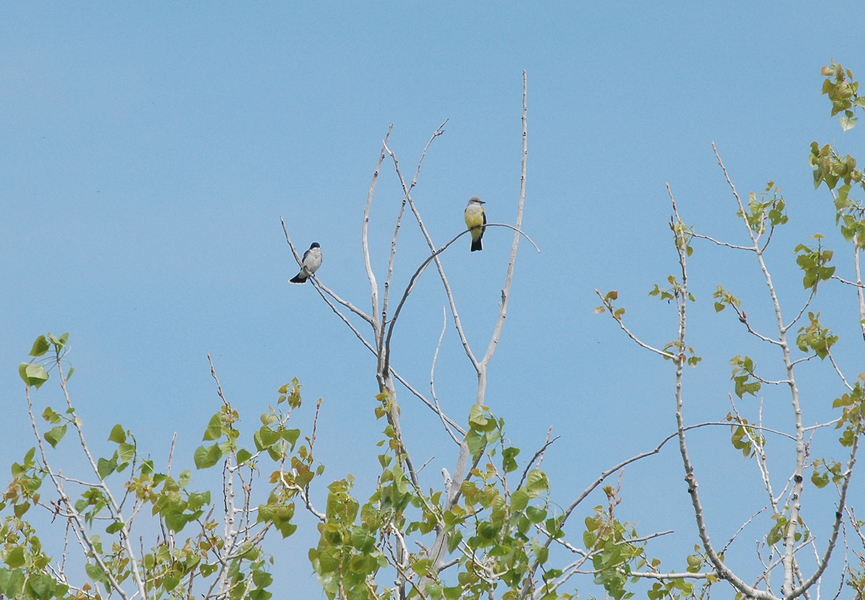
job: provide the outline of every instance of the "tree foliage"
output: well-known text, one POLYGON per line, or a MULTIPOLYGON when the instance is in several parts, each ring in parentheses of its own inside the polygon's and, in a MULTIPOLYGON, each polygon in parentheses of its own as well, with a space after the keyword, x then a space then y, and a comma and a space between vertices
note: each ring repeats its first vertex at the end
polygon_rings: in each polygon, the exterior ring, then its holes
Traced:
MULTIPOLYGON (((505 318, 521 231, 527 152, 526 107, 524 82, 522 175, 516 224, 486 224, 515 231, 498 317, 484 356, 476 355, 463 332, 455 297, 439 258, 465 231, 437 247, 411 195, 424 155, 443 129, 435 131, 409 184, 385 138, 368 195, 362 240, 373 305, 369 314, 326 287, 317 274, 309 276, 315 288, 376 359, 377 394, 372 416, 383 424, 376 464, 364 476, 375 482, 370 496, 358 498, 351 473, 329 481, 315 455, 319 400, 309 428, 291 420, 305 408, 297 378, 277 389, 275 403, 260 415, 260 428, 248 428, 212 373, 221 405, 204 424, 202 443, 179 474, 171 459, 159 466, 138 446, 133 430, 118 423, 106 434, 113 450, 105 456, 93 456, 69 390, 68 334, 38 336, 19 371, 37 444, 11 465, 11 480, 0 503, 0 597, 37 599, 132 598, 206 598, 263 600, 286 592, 272 589, 274 568, 286 568, 265 546, 265 538, 290 539, 300 519, 314 520, 319 534, 306 566, 290 565, 293 570, 313 569, 328 599, 576 599, 576 583, 618 600, 640 593, 650 598, 707 598, 716 585, 733 590, 737 598, 793 598, 816 593, 834 555, 841 583, 861 596, 865 591, 865 557, 865 532, 847 498, 863 427, 865 374, 847 378, 831 354, 838 338, 812 308, 823 285, 847 285, 859 296, 854 311, 865 335, 865 300, 858 256, 865 243, 865 209, 854 190, 865 188, 856 160, 828 145, 810 145, 815 187, 825 185, 833 198, 841 239, 850 244, 854 278, 837 277, 834 256, 821 237, 796 247, 795 265, 802 271, 804 302, 786 320, 765 259, 774 231, 788 222, 785 198, 773 181, 743 202, 718 156, 746 236, 744 245, 720 241, 684 223, 671 191, 671 230, 678 271, 648 293, 668 303, 678 318, 670 342, 649 343, 629 325, 617 290, 601 293, 598 313, 608 313, 626 336, 674 370, 676 431, 642 453, 607 468, 569 503, 554 500, 553 483, 541 467, 550 438, 531 457, 509 442, 505 420, 485 402, 486 377, 505 318), (745 350, 731 358, 730 412, 713 423, 686 423, 683 408, 694 399, 685 367, 699 367, 700 358, 688 340, 688 307, 697 301, 689 289, 688 260, 703 242, 750 253, 767 284, 767 301, 777 325, 770 334, 753 328, 741 300, 722 284, 713 296, 715 312, 730 310, 755 341, 779 349, 782 380, 772 380, 745 350), (428 399, 392 368, 390 339, 419 278, 433 264, 438 272, 466 358, 479 375, 475 401, 465 407, 465 421, 453 419, 440 410, 434 386, 428 399), (622 489, 610 479, 631 464, 655 454, 671 439, 678 443, 685 483, 690 500, 697 544, 676 568, 666 569, 649 549, 652 538, 618 516, 622 489), (690 456, 688 439, 707 426, 729 427, 731 448, 754 464, 767 501, 723 548, 713 544, 698 481, 701 466, 690 456), (421 478, 401 428, 397 385, 429 408, 446 444, 453 441, 459 457, 451 470, 443 469, 441 483, 421 478), (367 222, 380 168, 389 156, 403 190, 383 288, 369 262, 367 222), (819 427, 806 427, 797 379, 799 367, 814 358, 835 372, 846 391, 833 401, 836 419, 819 427), (398 235, 405 214, 412 215, 429 247, 429 256, 417 267, 399 298, 390 298, 398 235), (773 385, 789 394, 789 429, 782 433, 762 424, 762 392, 773 385), (813 489, 833 486, 834 510, 819 540, 803 515, 813 489), (756 540, 759 577, 750 581, 724 561, 736 540, 738 553, 756 540), (768 464, 768 439, 779 434, 795 442, 786 462, 793 470, 779 474, 768 464), (192 468, 222 470, 222 488, 215 494, 193 488, 192 468), (52 378, 58 382, 65 405, 36 410, 33 397, 52 378), (836 456, 812 456, 809 448, 813 434, 837 430, 836 456), (60 452, 81 452, 89 472, 69 474, 56 466, 60 452), (41 537, 51 540, 49 555, 28 515, 36 507, 53 518, 41 537), (76 548, 83 558, 83 574, 69 570, 66 556, 76 548), (324 506, 314 505, 313 488, 327 492, 324 506), (368 327, 370 340, 353 323, 352 316, 368 327), (591 507, 583 503, 602 494, 602 502, 591 507)), ((851 71, 834 62, 823 68, 824 88, 845 132, 856 126, 856 110, 865 106, 851 71)), ((286 239, 297 261, 301 261, 283 222, 286 239)))

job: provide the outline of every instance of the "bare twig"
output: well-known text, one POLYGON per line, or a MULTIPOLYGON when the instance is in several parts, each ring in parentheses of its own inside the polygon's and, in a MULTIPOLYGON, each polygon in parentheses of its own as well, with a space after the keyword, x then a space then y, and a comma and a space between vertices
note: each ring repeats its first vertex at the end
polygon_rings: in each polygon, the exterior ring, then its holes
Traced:
POLYGON ((782 329, 786 332, 796 324, 810 305, 816 293, 816 288, 812 287, 808 298, 804 304, 795 318, 787 325, 782 329))
MULTIPOLYGON (((447 122, 447 118, 433 133, 426 145, 418 162, 415 174, 401 202, 391 243, 391 250, 389 258, 386 283, 382 308, 382 324, 387 322, 389 300, 391 287, 398 234, 400 229, 401 223, 408 197, 411 191, 416 185, 423 161, 428 150, 434 140, 444 133, 444 126, 447 122)), ((387 150, 387 136, 382 147, 381 157, 379 163, 382 161, 387 150)), ((378 347, 379 353, 381 353, 383 341, 379 340, 378 347)))
MULTIPOLYGON (((751 445, 753 452, 757 459, 756 463, 769 498, 769 504, 772 508, 774 516, 778 514, 777 505, 777 500, 773 492, 766 454, 764 450, 764 444, 762 440, 758 440, 751 434, 750 427, 745 425, 745 420, 741 417, 733 399, 732 394, 728 394, 729 401, 736 415, 738 423, 751 445)), ((760 407, 761 405, 759 424, 762 425, 762 395, 760 407)))
POLYGON ((469 229, 461 232, 443 246, 433 252, 430 256, 425 259, 412 275, 406 288, 399 302, 392 318, 387 325, 387 332, 384 344, 384 369, 389 368, 390 347, 390 343, 395 326, 402 309, 410 294, 414 288, 420 276, 425 270, 432 260, 437 260, 438 256, 461 237, 469 232, 469 229))
POLYGON ((706 240, 720 246, 728 247, 733 249, 749 251, 753 252, 754 248, 752 247, 742 246, 720 241, 709 236, 701 234, 696 233, 692 233, 693 237, 706 240))
MULTIPOLYGON (((676 355, 656 348, 645 343, 629 330, 624 324, 621 318, 615 315, 616 314, 608 308, 608 311, 613 319, 617 322, 620 327, 628 336, 633 341, 643 348, 659 355, 666 359, 675 359, 676 355)), ((598 289, 594 289, 596 293, 606 306, 607 301, 602 293, 598 289)), ((601 309, 599 306, 599 312, 601 309)))
POLYGON ((803 427, 803 431, 808 431, 827 427, 836 425, 841 420, 841 416, 840 418, 825 423, 821 423, 806 427, 803 427))
POLYGON ((833 275, 830 278, 839 281, 847 285, 853 286, 859 288, 865 288, 865 284, 855 282, 839 277, 841 276, 833 275))
POLYGON ((846 505, 846 496, 856 460, 860 437, 864 425, 860 419, 856 425, 846 470, 843 478, 833 525, 832 531, 823 556, 818 563, 818 567, 811 576, 799 586, 790 592, 790 596, 794 597, 805 592, 820 578, 827 567, 838 537, 839 529, 843 521, 843 510, 846 505))
MULTIPOLYGON (((763 591, 754 589, 742 580, 725 565, 715 551, 708 534, 703 511, 698 492, 698 485, 694 473, 694 467, 690 460, 685 437, 686 428, 683 416, 684 399, 682 394, 684 367, 684 353, 687 348, 685 341, 688 291, 687 242, 681 227, 682 221, 679 215, 675 199, 668 183, 667 189, 673 209, 674 221, 675 244, 681 270, 681 286, 680 293, 681 301, 677 302, 679 316, 677 346, 681 358, 675 361, 676 369, 675 389, 677 433, 680 453, 682 458, 686 481, 691 499, 700 538, 707 556, 713 566, 720 576, 748 595, 764 600, 768 600, 773 596, 763 591)), ((741 214, 746 214, 740 202, 741 214)))
POLYGON ((748 518, 731 537, 725 545, 720 551, 722 554, 725 553, 733 542, 744 529, 758 516, 763 513, 766 509, 770 507, 770 504, 767 504, 748 518))
MULTIPOLYGON (((442 307, 443 313, 443 327, 437 343, 432 362, 430 376, 430 381, 431 395, 435 404, 436 411, 439 416, 446 431, 453 440, 459 445, 460 441, 450 428, 441 410, 435 389, 435 368, 439 352, 447 326, 447 316, 445 307, 442 307)), ((461 435, 465 435, 464 430, 461 435)))
POLYGON ((837 364, 830 350, 827 346, 827 354, 833 367, 841 380, 845 386, 849 391, 853 391, 853 386, 850 385, 837 364))
MULTIPOLYGON (((170 474, 176 442, 177 436, 177 432, 174 432, 171 443, 170 448, 168 460, 166 468, 166 476, 169 476, 170 474)), ((221 390, 220 393, 221 396, 221 390)))
MULTIPOLYGON (((444 287, 458 335, 466 353, 473 366, 477 367, 477 361, 473 354, 462 326, 451 289, 440 260, 436 256, 434 260, 444 287)), ((418 211, 415 206, 410 193, 410 188, 406 182, 400 170, 398 160, 394 152, 387 148, 386 149, 391 157, 398 177, 401 183, 406 198, 424 237, 431 253, 435 253, 436 249, 435 245, 418 211)))
POLYGON ((718 577, 717 573, 713 571, 709 573, 691 573, 687 572, 677 573, 664 573, 642 572, 628 572, 628 576, 651 579, 663 580, 682 579, 689 579, 702 580, 711 577, 718 577))
MULTIPOLYGON (((498 318, 486 352, 481 361, 477 360, 471 350, 459 319, 452 293, 440 261, 436 258, 436 264, 448 298, 457 331, 467 355, 477 372, 478 378, 476 405, 483 405, 485 396, 487 369, 499 340, 506 316, 520 234, 525 199, 527 159, 527 74, 523 70, 522 153, 520 187, 514 238, 505 281, 498 318)), ((453 474, 453 480, 445 504, 446 510, 450 510, 460 498, 462 484, 466 478, 470 454, 467 443, 463 439, 453 474)), ((439 529, 430 553, 436 573, 443 565, 445 545, 447 534, 445 529, 439 529)), ((409 203, 430 248, 434 253, 435 247, 409 194, 409 203)))
POLYGON ((547 434, 547 438, 545 443, 534 455, 530 461, 528 461, 526 468, 523 473, 519 482, 517 488, 521 487, 525 480, 529 472, 536 459, 543 456, 547 448, 558 440, 562 436, 557 436, 551 440, 550 438, 552 427, 550 427, 547 434))
MULTIPOLYGON (((368 230, 369 218, 372 200, 374 193, 381 166, 385 156, 385 150, 393 126, 391 125, 382 143, 382 147, 370 187, 364 211, 364 217, 362 231, 362 245, 363 249, 364 263, 371 290, 371 316, 368 321, 373 327, 376 336, 376 348, 380 351, 380 326, 378 320, 378 287, 374 272, 372 268, 368 243, 368 230)), ((394 240, 394 252, 395 250, 395 233, 394 240)), ((396 225, 398 230, 399 224, 396 225)))
POLYGON ((476 403, 482 405, 485 396, 486 374, 486 368, 492 359, 493 355, 498 344, 506 317, 520 236, 524 208, 526 191, 527 163, 527 73, 523 71, 522 153, 520 185, 517 212, 514 228, 514 237, 503 290, 498 318, 486 352, 481 362, 482 367, 479 371, 479 378, 478 393, 476 403))
POLYGON ((807 362, 817 357, 817 355, 815 354, 811 354, 805 357, 792 361, 791 365, 796 365, 800 363, 807 362))

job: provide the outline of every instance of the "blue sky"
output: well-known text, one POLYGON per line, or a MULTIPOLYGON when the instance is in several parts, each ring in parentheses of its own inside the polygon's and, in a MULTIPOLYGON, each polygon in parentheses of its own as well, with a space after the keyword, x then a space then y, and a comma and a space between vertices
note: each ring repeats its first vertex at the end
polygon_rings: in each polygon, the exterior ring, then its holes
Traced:
MULTIPOLYGON (((522 69, 529 80, 529 159, 524 227, 543 252, 521 245, 507 323, 489 374, 488 405, 508 422, 511 438, 530 457, 551 424, 562 438, 546 456, 558 502, 565 505, 605 467, 651 446, 673 429, 672 366, 634 348, 607 317, 594 315, 594 288, 619 290, 631 325, 653 345, 675 337, 674 311, 645 294, 676 268, 669 230, 669 181, 685 221, 707 234, 742 243, 744 233, 710 145, 715 141, 740 192, 761 191, 770 178, 784 190, 791 218, 769 258, 792 317, 803 297, 792 248, 819 231, 839 250, 828 193, 814 190, 807 158, 810 141, 837 142, 842 151, 862 155, 862 131, 843 135, 820 92, 819 68, 833 57, 860 74, 865 68, 855 3, 396 3, 114 4, 81 2, 6 4, 0 7, 0 278, 0 400, 6 420, 0 450, 11 462, 31 446, 18 367, 38 334, 71 332, 72 396, 94 440, 103 440, 116 421, 132 428, 155 457, 166 456, 173 432, 180 432, 177 455, 188 459, 218 401, 205 356, 211 353, 226 393, 253 428, 282 383, 298 376, 309 404, 323 397, 318 450, 331 478, 372 473, 381 424, 373 420, 374 366, 370 356, 308 286, 287 284, 297 269, 281 233, 282 215, 297 246, 322 243, 321 280, 359 306, 368 307, 369 290, 360 253, 361 214, 382 139, 392 123, 391 146, 409 174, 435 127, 450 119, 426 157, 414 197, 439 244, 458 234, 467 198, 481 195, 490 221, 513 222, 519 190, 522 69)), ((701 245, 691 264, 695 296, 691 340, 704 362, 690 374, 692 421, 721 418, 729 411, 729 357, 748 352, 770 365, 775 356, 746 337, 730 314, 714 315, 710 295, 720 282, 744 298, 756 324, 772 324, 757 266, 740 256, 701 245)), ((671 568, 696 541, 694 525, 675 514, 687 507, 681 467, 672 449, 626 472, 621 517, 640 522, 641 533, 675 528, 676 538, 656 546, 671 568)), ((481 254, 456 246, 444 257, 475 352, 488 344, 510 247, 510 233, 491 228, 481 254)), ((754 465, 737 458, 724 430, 693 437, 705 494, 723 539, 762 502, 755 487, 754 465)), ((396 368, 424 391, 442 320, 442 287, 430 270, 413 295, 395 340, 396 368)), ((450 324, 437 369, 442 404, 455 419, 466 417, 475 381, 450 324)), ((420 463, 433 456, 432 475, 456 456, 431 415, 403 392, 404 420, 420 463)), ((381 280, 401 192, 391 164, 385 162, 374 202, 371 230, 375 264, 381 280)), ((859 354, 852 292, 840 290, 821 295, 823 315, 842 336, 843 364, 855 378, 859 354)), ((815 398, 808 421, 826 420, 839 384, 816 365, 803 376, 815 398)), ((427 252, 415 225, 405 224, 395 276, 400 289, 427 252)), ((314 596, 319 593, 300 547, 295 584, 314 596)), ((57 392, 43 388, 37 402, 58 402, 57 392)), ((852 273, 849 257, 839 251, 839 272, 852 273)), ((779 425, 787 404, 778 396, 779 425)))

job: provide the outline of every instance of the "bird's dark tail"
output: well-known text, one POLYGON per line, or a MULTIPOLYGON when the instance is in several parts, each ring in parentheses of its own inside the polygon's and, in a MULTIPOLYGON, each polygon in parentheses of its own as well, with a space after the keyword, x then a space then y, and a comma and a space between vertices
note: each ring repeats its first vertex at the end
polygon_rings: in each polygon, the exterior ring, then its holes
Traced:
POLYGON ((471 250, 473 252, 482 250, 482 239, 480 238, 472 241, 471 250))
POLYGON ((292 283, 298 284, 302 284, 306 283, 308 277, 305 273, 301 272, 293 278, 289 280, 292 283))

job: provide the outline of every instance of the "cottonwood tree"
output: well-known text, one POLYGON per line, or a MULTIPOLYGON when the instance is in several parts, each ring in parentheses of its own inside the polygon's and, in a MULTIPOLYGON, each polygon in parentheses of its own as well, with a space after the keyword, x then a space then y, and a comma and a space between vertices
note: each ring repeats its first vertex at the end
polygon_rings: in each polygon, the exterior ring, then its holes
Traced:
MULTIPOLYGON (((317 521, 320 538, 308 556, 328 598, 544 598, 571 598, 591 584, 617 600, 641 591, 651 598, 706 597, 720 585, 748 598, 788 598, 828 593, 823 576, 831 557, 844 564, 831 588, 841 595, 844 583, 861 594, 865 580, 865 560, 853 548, 863 546, 863 528, 847 498, 862 427, 862 380, 844 375, 830 352, 837 339, 812 311, 819 287, 837 282, 857 289, 859 319, 865 323, 859 252, 865 218, 851 191, 863 181, 851 157, 840 158, 833 147, 813 145, 815 182, 832 190, 843 238, 852 243, 853 278, 836 276, 822 241, 796 249, 807 297, 790 318, 783 310, 764 259, 773 231, 786 223, 786 206, 777 186, 741 199, 718 157, 747 236, 745 244, 717 240, 684 224, 671 192, 672 230, 680 271, 650 293, 675 305, 679 328, 666 346, 644 341, 625 320, 617 292, 600 293, 601 306, 633 341, 671 365, 677 428, 646 451, 603 470, 577 497, 557 503, 541 464, 552 439, 542 440, 527 461, 506 437, 505 422, 486 402, 487 373, 505 322, 521 237, 532 241, 521 229, 526 196, 527 140, 527 94, 523 74, 522 161, 515 224, 488 223, 514 232, 497 318, 483 355, 468 342, 459 314, 460 298, 450 285, 440 257, 468 230, 437 246, 412 196, 425 154, 444 130, 436 129, 422 153, 413 178, 407 182, 386 135, 367 196, 362 227, 363 258, 370 289, 368 312, 329 288, 318 274, 309 278, 322 300, 376 358, 374 374, 378 392, 374 415, 384 423, 381 453, 369 474, 375 489, 367 499, 355 499, 352 475, 324 484, 323 467, 314 457, 318 409, 305 433, 289 421, 303 408, 298 380, 284 385, 249 441, 241 437, 240 414, 224 395, 211 362, 211 369, 221 406, 205 426, 204 443, 193 456, 196 469, 222 467, 221 499, 191 488, 191 470, 172 475, 174 458, 159 468, 137 445, 133 432, 117 424, 108 435, 117 451, 98 459, 91 454, 68 390, 67 336, 39 336, 20 372, 37 445, 12 466, 12 479, 3 500, 0 594, 12 598, 268 598, 285 590, 271 590, 271 568, 306 569, 310 565, 280 565, 263 544, 268 536, 290 537, 301 518, 317 521), (697 240, 752 254, 768 285, 768 301, 777 319, 777 332, 754 330, 740 300, 723 286, 716 291, 716 311, 730 309, 756 341, 778 349, 785 378, 772 382, 745 353, 734 357, 732 411, 717 422, 688 424, 685 410, 691 398, 686 367, 700 362, 688 341, 689 257, 697 240), (441 410, 432 376, 428 395, 396 372, 390 342, 420 277, 433 265, 447 297, 449 319, 478 378, 474 402, 464 408, 468 420, 447 415, 441 410), (677 441, 684 472, 683 488, 691 497, 696 548, 678 570, 664 570, 647 546, 660 532, 642 535, 617 516, 620 488, 610 481, 627 466, 652 456, 672 441, 677 441), (731 445, 753 463, 766 492, 765 505, 721 548, 712 542, 699 489, 700 466, 690 459, 688 440, 710 426, 731 427, 731 445), (796 378, 798 366, 816 357, 828 363, 848 390, 835 401, 839 417, 823 426, 809 426, 796 378), (422 401, 440 427, 444 455, 454 459, 438 476, 419 470, 400 424, 400 403, 422 401), (374 273, 369 247, 369 220, 378 178, 387 159, 402 187, 385 274, 374 273), (778 432, 763 426, 760 409, 740 402, 773 384, 789 390, 790 431, 778 432), (404 216, 419 228, 430 254, 400 286, 393 277, 404 216), (828 536, 818 538, 801 515, 809 487, 831 486, 837 490, 828 536), (32 396, 54 369, 65 407, 41 411, 48 428, 40 428, 32 396), (49 557, 26 513, 35 506, 47 510, 54 517, 50 537, 63 540, 59 556, 49 557), (768 438, 783 434, 795 440, 792 473, 770 471, 768 438), (743 539, 756 540, 759 576, 748 579, 724 564, 726 552, 752 552, 743 539), (57 466, 59 444, 72 444, 84 453, 90 474, 67 475, 57 466), (811 456, 809 441, 833 428, 841 430, 840 458, 811 456), (68 571, 66 559, 72 545, 84 556, 86 576, 68 571), (605 500, 599 506, 583 506, 599 487, 605 500), (325 504, 316 506, 314 489, 327 489, 325 504), (815 551, 814 561, 803 560, 803 550, 815 551)), ((824 69, 827 92, 846 129, 855 124, 855 108, 863 106, 850 72, 834 64, 824 69)), ((284 221, 284 236, 298 264, 300 259, 284 221)))
MULTIPOLYGON (((835 274, 832 251, 823 246, 823 235, 814 235, 815 243, 797 245, 796 263, 803 272, 804 298, 799 306, 784 310, 765 257, 775 229, 787 224, 786 204, 779 188, 771 181, 761 194, 750 193, 746 203, 738 193, 713 143, 716 158, 730 189, 746 236, 744 244, 718 240, 684 224, 669 185, 668 190, 673 211, 671 222, 680 273, 669 276, 666 290, 656 285, 650 294, 676 303, 678 330, 675 340, 659 348, 646 343, 624 323, 624 309, 617 307, 618 292, 601 293, 600 312, 608 312, 632 341, 673 364, 675 370, 676 436, 699 539, 705 575, 709 581, 724 580, 735 589, 737 597, 768 599, 830 594, 841 596, 845 581, 861 598, 865 563, 861 550, 850 557, 851 545, 862 546, 865 538, 848 496, 863 426, 863 374, 853 377, 843 372, 831 351, 838 339, 820 320, 820 312, 814 310, 819 287, 836 282, 855 288, 859 304, 853 308, 865 339, 865 299, 860 267, 860 251, 865 245, 865 205, 853 199, 854 188, 863 186, 862 174, 850 154, 842 158, 833 146, 812 143, 811 159, 816 189, 825 184, 832 194, 842 239, 851 244, 853 278, 847 280, 835 274), (684 409, 700 392, 689 389, 685 364, 696 365, 700 360, 688 344, 687 307, 694 299, 689 290, 688 262, 695 240, 715 244, 728 250, 750 253, 766 284, 768 302, 776 323, 772 331, 760 331, 753 327, 741 300, 721 284, 714 293, 716 312, 731 308, 744 328, 759 343, 776 348, 783 378, 774 380, 747 354, 738 354, 731 359, 734 394, 730 395, 732 410, 726 417, 732 430, 731 444, 754 462, 765 491, 765 502, 733 537, 743 535, 752 521, 772 525, 756 537, 759 574, 749 581, 724 564, 724 555, 732 540, 722 547, 712 542, 698 485, 700 467, 690 457, 687 433, 705 424, 687 426, 684 409), (786 390, 789 420, 784 432, 764 427, 762 395, 758 406, 743 401, 747 395, 755 396, 770 385, 786 390), (802 393, 797 379, 801 366, 815 358, 822 360, 837 374, 842 391, 832 400, 823 388, 802 393), (804 505, 821 506, 812 490, 831 484, 837 489, 828 523, 808 523, 803 516, 804 505), (782 447, 773 446, 772 457, 794 465, 791 472, 770 468, 768 439, 775 435, 793 440, 792 456, 784 457, 782 447), (810 449, 815 438, 840 429, 836 456, 814 456, 810 449), (829 403, 840 413, 829 423, 805 425, 829 403), (820 587, 833 554, 841 565, 839 581, 820 587), (829 533, 821 538, 811 533, 818 524, 829 533), (846 523, 855 535, 848 541, 846 523)), ((835 62, 821 70, 826 79, 822 90, 833 101, 832 115, 843 112, 840 122, 845 132, 856 124, 855 109, 865 106, 851 72, 835 62)), ((811 514, 824 515, 827 511, 812 510, 811 514)))

